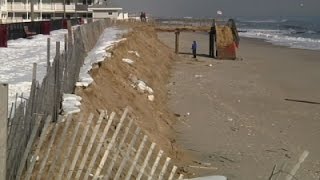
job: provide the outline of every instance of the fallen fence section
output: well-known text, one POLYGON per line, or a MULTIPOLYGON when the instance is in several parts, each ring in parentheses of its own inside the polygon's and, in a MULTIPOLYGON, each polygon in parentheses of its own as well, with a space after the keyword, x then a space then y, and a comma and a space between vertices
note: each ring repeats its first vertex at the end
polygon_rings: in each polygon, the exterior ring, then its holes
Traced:
POLYGON ((177 179, 183 175, 177 173, 177 167, 171 162, 171 158, 165 156, 162 150, 157 147, 155 143, 151 142, 148 138, 134 122, 132 118, 128 117, 128 108, 126 108, 122 115, 118 120, 114 112, 108 114, 107 111, 101 110, 99 117, 94 118, 92 113, 86 118, 81 117, 77 118, 70 116, 61 120, 56 123, 51 123, 51 117, 47 118, 43 131, 37 140, 30 139, 28 144, 33 143, 33 147, 30 150, 30 158, 27 164, 21 163, 18 170, 24 170, 21 179, 58 179, 85 179, 140 179, 177 179))

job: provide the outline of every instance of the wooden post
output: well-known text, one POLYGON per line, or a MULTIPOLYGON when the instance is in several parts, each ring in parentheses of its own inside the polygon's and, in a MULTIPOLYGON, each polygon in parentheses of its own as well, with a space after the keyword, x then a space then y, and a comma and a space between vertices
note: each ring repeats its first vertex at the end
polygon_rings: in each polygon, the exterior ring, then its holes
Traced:
POLYGON ((8 84, 1 83, 0 86, 0 124, 1 122, 0 131, 0 179, 4 180, 7 179, 6 177, 6 173, 7 167, 6 169, 7 150, 7 130, 8 106, 8 84))
POLYGON ((179 52, 179 39, 180 31, 177 29, 175 33, 175 53, 178 54, 179 52))
POLYGON ((50 67, 50 38, 47 38, 47 73, 50 67))
POLYGON ((54 81, 55 79, 54 88, 54 96, 53 113, 53 121, 56 122, 58 118, 59 104, 60 103, 59 94, 60 89, 59 86, 60 82, 59 81, 59 71, 60 51, 60 43, 58 40, 56 43, 56 54, 54 63, 55 63, 54 71, 55 76, 54 81))
POLYGON ((32 77, 32 81, 35 81, 36 79, 37 65, 37 63, 33 63, 33 70, 32 77))
POLYGON ((30 0, 30 4, 31 8, 30 6, 31 10, 31 22, 35 21, 34 20, 34 0, 30 0))
MULTIPOLYGON (((66 33, 64 36, 64 44, 65 42, 64 46, 64 50, 65 54, 67 54, 68 40, 68 36, 66 33)), ((67 56, 66 55, 66 57, 67 57, 67 56)))
MULTIPOLYGON (((67 26, 68 34, 69 38, 72 37, 72 28, 71 21, 69 20, 67 20, 67 26)), ((69 40, 71 40, 70 38, 69 40)))

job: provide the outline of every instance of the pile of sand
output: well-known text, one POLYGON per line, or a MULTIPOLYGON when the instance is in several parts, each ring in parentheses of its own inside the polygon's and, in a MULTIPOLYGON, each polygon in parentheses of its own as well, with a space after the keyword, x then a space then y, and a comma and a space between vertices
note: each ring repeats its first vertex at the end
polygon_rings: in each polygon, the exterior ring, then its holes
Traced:
POLYGON ((85 114, 92 112, 96 112, 100 109, 106 109, 109 111, 114 111, 120 114, 125 106, 130 106, 132 109, 132 115, 136 122, 144 131, 148 135, 152 141, 157 143, 170 157, 179 159, 180 153, 174 145, 173 132, 172 126, 175 120, 175 116, 169 110, 167 106, 167 89, 166 87, 170 73, 170 67, 176 57, 172 50, 159 41, 153 27, 136 25, 130 33, 126 36, 127 40, 120 43, 111 51, 112 58, 106 60, 99 65, 101 67, 92 70, 91 75, 95 82, 86 89, 78 88, 75 92, 83 98, 82 102, 81 112, 85 114), (147 94, 139 92, 133 86, 130 77, 135 76, 139 79, 142 80, 153 89, 154 100, 150 101, 147 94), (125 58, 133 60, 134 64, 129 64, 122 61, 125 58), (140 58, 135 54, 132 51, 139 53, 140 58))

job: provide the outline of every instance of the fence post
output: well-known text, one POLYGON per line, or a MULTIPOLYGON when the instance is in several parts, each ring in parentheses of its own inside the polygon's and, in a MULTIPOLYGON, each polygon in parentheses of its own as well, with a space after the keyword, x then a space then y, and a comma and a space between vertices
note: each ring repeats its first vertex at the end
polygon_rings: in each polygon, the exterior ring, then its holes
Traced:
POLYGON ((58 118, 58 116, 59 106, 58 106, 60 102, 59 95, 60 88, 59 87, 59 70, 60 52, 60 43, 58 40, 56 43, 56 52, 55 59, 54 64, 55 62, 54 73, 55 77, 54 78, 54 98, 53 117, 53 121, 56 122, 58 118))
POLYGON ((178 54, 179 52, 179 39, 180 31, 177 29, 175 33, 175 53, 178 54))
POLYGON ((50 65, 50 38, 47 38, 47 73, 49 71, 50 65))
POLYGON ((32 77, 32 81, 36 81, 36 77, 37 67, 37 63, 33 63, 33 70, 32 77))
POLYGON ((1 83, 0 86, 0 178, 1 180, 5 180, 6 178, 6 173, 7 167, 6 169, 7 150, 7 122, 8 114, 7 116, 8 110, 8 84, 1 83))

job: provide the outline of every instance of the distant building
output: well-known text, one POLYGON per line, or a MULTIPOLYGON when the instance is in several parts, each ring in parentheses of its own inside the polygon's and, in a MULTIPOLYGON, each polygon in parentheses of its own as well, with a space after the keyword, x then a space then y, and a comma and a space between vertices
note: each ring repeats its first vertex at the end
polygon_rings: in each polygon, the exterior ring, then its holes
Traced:
POLYGON ((29 21, 31 20, 32 12, 31 8, 33 3, 33 19, 38 20, 56 18, 61 18, 65 16, 67 18, 76 17, 101 18, 118 18, 119 14, 122 12, 122 8, 116 7, 111 7, 111 5, 104 0, 0 0, 0 21, 5 22, 14 22, 29 21))
POLYGON ((114 19, 118 19, 119 16, 122 10, 122 8, 117 7, 113 7, 109 5, 105 2, 96 4, 93 5, 88 7, 88 11, 92 13, 92 18, 95 19, 102 19, 107 18, 114 19))

